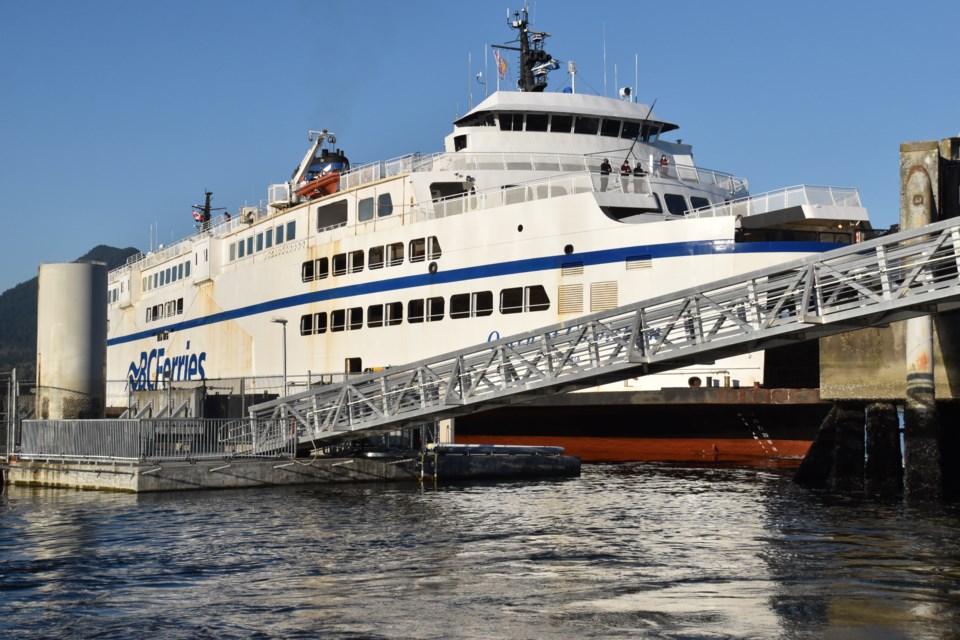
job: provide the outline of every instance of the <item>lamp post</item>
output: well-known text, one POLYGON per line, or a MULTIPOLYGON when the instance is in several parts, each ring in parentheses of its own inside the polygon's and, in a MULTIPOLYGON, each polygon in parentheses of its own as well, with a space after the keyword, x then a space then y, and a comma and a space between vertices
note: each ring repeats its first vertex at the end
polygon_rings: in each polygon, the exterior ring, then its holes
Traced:
POLYGON ((270 322, 280 324, 282 327, 282 337, 283 359, 283 391, 282 396, 287 396, 287 357, 286 334, 287 319, 283 318, 273 318, 270 322))

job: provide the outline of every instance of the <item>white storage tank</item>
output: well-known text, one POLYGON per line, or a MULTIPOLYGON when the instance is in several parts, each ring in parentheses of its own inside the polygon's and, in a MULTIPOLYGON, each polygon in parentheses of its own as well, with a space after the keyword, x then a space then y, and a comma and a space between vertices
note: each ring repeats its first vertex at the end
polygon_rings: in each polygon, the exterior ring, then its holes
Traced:
POLYGON ((85 419, 102 418, 104 414, 106 379, 107 299, 107 269, 105 264, 97 262, 80 262, 76 263, 39 265, 38 282, 37 337, 37 417, 41 419, 85 419))

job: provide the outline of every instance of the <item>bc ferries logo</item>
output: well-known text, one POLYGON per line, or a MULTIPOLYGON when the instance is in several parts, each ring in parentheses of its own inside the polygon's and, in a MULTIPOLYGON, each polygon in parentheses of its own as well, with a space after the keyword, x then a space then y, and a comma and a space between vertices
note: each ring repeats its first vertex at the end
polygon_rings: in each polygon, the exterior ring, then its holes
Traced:
MULTIPOLYGON (((131 362, 128 371, 128 380, 132 390, 156 390, 163 382, 182 381, 200 379, 205 379, 204 362, 206 358, 206 352, 169 356, 163 347, 146 352, 141 352, 139 363, 131 362)), ((186 348, 189 349, 189 341, 186 348)))

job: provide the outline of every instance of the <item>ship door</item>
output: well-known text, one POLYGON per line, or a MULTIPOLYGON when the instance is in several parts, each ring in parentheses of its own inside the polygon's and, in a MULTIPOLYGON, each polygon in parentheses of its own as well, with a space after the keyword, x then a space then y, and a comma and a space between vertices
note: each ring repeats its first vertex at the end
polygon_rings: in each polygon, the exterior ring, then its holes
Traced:
POLYGON ((360 374, 362 371, 362 358, 345 358, 345 372, 348 377, 353 374, 360 374))

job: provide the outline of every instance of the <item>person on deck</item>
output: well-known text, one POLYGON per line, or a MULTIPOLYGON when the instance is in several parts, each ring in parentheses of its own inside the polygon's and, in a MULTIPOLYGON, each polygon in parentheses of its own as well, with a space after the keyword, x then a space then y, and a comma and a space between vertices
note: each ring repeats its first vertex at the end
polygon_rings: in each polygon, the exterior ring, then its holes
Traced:
POLYGON ((630 177, 632 174, 631 168, 628 161, 625 159, 620 167, 621 185, 622 190, 625 194, 629 191, 630 181, 630 177))
POLYGON ((600 190, 605 192, 607 187, 608 181, 608 177, 612 170, 612 166, 610 164, 608 159, 604 157, 604 159, 600 166, 600 190))

